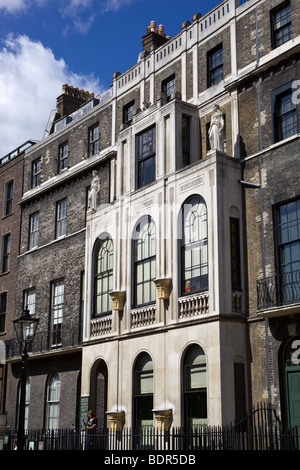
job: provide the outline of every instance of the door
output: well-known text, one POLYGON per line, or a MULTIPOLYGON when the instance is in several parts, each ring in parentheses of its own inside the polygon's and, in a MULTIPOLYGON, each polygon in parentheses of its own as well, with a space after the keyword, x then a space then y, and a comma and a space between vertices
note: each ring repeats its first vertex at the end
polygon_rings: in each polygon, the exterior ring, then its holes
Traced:
MULTIPOLYGON (((300 342, 299 339, 293 339, 289 344, 286 350, 285 363, 286 396, 287 412, 288 424, 291 429, 298 427, 298 434, 300 440, 300 342)), ((300 441, 299 439, 298 445, 299 447, 300 441)))
POLYGON ((293 426, 300 426, 300 370, 293 371, 289 371, 287 374, 287 382, 289 398, 289 406, 290 424, 293 428, 293 426))

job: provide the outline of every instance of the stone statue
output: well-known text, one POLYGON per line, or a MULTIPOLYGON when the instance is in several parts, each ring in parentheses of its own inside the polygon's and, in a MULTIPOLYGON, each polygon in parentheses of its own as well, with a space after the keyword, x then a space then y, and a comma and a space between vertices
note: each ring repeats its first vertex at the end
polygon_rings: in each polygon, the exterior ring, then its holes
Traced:
POLYGON ((93 170, 93 177, 91 183, 90 191, 89 196, 89 206, 92 210, 96 210, 97 208, 98 199, 98 195, 100 191, 100 179, 98 175, 96 170, 93 170))
POLYGON ((224 152, 224 148, 222 136, 222 132, 224 125, 224 121, 223 116, 220 110, 219 105, 214 105, 214 110, 211 119, 210 127, 208 132, 209 136, 210 146, 211 150, 218 150, 224 152))

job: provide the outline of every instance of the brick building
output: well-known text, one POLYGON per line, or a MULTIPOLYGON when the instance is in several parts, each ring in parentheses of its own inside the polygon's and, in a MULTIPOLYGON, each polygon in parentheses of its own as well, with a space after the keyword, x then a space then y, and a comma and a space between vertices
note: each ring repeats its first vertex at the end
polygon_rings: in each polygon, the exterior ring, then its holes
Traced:
POLYGON ((6 426, 7 422, 6 417, 6 411, 11 405, 11 398, 7 393, 7 388, 8 372, 6 363, 7 349, 4 343, 11 338, 13 334, 13 325, 12 321, 15 315, 15 302, 17 271, 17 258, 19 251, 20 234, 21 212, 19 204, 18 204, 22 197, 23 179, 23 162, 25 150, 31 147, 36 142, 28 141, 12 151, 8 154, 0 159, 0 205, 2 213, 0 229, 1 227, 0 278, 0 337, 1 343, 0 378, 0 426, 6 426))
MULTIPOLYGON (((73 113, 95 102, 93 96, 77 89, 64 85, 62 95, 58 97, 56 119, 48 137, 26 152, 24 159, 24 184, 22 198, 20 198, 21 216, 20 245, 16 281, 16 304, 20 310, 27 305, 31 313, 40 318, 38 331, 30 360, 27 402, 35 402, 35 412, 26 414, 26 427, 33 428, 67 426, 75 426, 78 421, 78 400, 80 385, 82 306, 83 298, 82 285, 84 277, 86 210, 88 203, 88 193, 92 172, 97 169, 102 187, 101 200, 104 204, 109 202, 109 184, 110 164, 105 157, 100 160, 101 146, 107 147, 105 135, 97 149, 90 149, 86 143, 89 137, 89 129, 96 129, 100 118, 106 119, 110 112, 109 105, 102 108, 100 115, 94 116, 90 114, 78 124, 74 135, 74 126, 64 127, 65 113, 73 113), (60 404, 66 411, 60 422, 54 410, 53 398, 59 389, 60 404), (41 390, 45 391, 45 397, 51 397, 41 401, 41 390)), ((20 378, 20 362, 17 357, 18 353, 12 346, 10 354, 11 375, 16 379, 20 378)), ((12 429, 16 426, 16 413, 17 399, 10 404, 8 424, 12 429)), ((18 396, 19 380, 12 380, 9 385, 9 394, 14 397, 18 396)))
MULTIPOLYGON (((40 318, 39 332, 30 359, 27 426, 32 427, 66 427, 78 424, 89 408, 95 408, 100 426, 193 426, 201 423, 222 424, 241 419, 257 401, 269 401, 288 424, 299 424, 291 411, 295 401, 292 384, 299 383, 299 366, 287 357, 297 343, 299 332, 299 243, 299 207, 298 132, 299 112, 295 91, 299 62, 299 1, 225 0, 204 16, 197 13, 182 25, 181 32, 173 38, 167 36, 163 26, 151 21, 142 39, 143 49, 135 65, 122 74, 114 73, 111 88, 100 97, 64 85, 47 137, 26 152, 24 158, 24 188, 21 202, 20 250, 17 269, 16 312, 26 303, 40 318), (212 141, 214 119, 222 124, 212 141), (31 399, 36 404, 31 413, 31 399)), ((10 389, 11 396, 17 397, 20 362, 12 353, 9 361, 13 378, 10 389)), ((13 428, 17 410, 10 406, 8 423, 13 428)))

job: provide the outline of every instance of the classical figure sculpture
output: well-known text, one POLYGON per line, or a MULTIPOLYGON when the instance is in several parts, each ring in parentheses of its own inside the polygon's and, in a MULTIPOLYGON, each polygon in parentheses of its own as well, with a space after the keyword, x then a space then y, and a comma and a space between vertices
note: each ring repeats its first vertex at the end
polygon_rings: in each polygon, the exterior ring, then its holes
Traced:
POLYGON ((98 175, 96 170, 93 170, 93 177, 91 183, 90 191, 89 196, 89 206, 92 210, 96 210, 97 209, 98 195, 100 191, 100 179, 98 175))
POLYGON ((208 132, 209 136, 210 146, 211 150, 218 150, 223 152, 224 150, 222 135, 222 130, 224 126, 224 120, 222 114, 220 110, 219 105, 214 105, 214 110, 211 119, 210 127, 208 132))

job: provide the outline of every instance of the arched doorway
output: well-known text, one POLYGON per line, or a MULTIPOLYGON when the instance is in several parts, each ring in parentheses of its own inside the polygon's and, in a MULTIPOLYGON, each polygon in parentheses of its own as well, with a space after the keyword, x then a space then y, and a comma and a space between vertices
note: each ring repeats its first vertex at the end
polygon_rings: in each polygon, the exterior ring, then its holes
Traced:
POLYGON ((284 350, 284 367, 285 389, 287 423, 290 428, 297 426, 300 432, 300 337, 293 337, 287 344, 284 350))
POLYGON ((107 425, 106 415, 107 407, 107 383, 108 373, 106 364, 103 360, 99 360, 93 367, 91 374, 91 384, 90 405, 90 409, 94 410, 96 415, 99 428, 105 428, 107 425))
POLYGON ((146 353, 142 353, 137 359, 134 370, 134 425, 136 429, 141 429, 153 426, 153 363, 151 357, 146 353))
POLYGON ((206 372, 206 358, 203 349, 194 343, 185 353, 183 365, 183 380, 184 416, 184 426, 187 431, 193 430, 200 425, 207 424, 207 395, 206 372))

